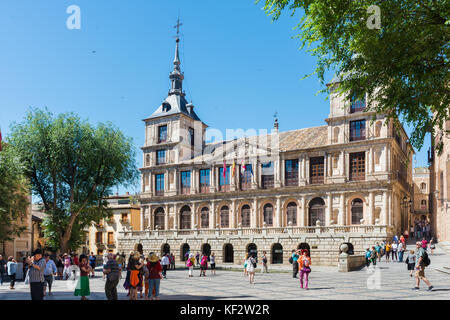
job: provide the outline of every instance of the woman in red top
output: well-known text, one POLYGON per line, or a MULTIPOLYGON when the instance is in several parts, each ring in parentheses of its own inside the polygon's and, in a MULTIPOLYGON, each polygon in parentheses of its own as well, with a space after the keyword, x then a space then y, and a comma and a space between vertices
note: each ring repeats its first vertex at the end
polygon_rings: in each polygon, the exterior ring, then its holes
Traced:
POLYGON ((148 261, 147 267, 149 271, 149 298, 152 300, 157 299, 155 300, 159 300, 160 286, 160 281, 162 278, 162 268, 159 260, 156 254, 152 253, 149 258, 149 263, 148 261), (154 293, 154 298, 153 295, 153 291, 154 293), (152 290, 155 289, 154 291, 152 290))
POLYGON ((81 300, 87 300, 86 296, 90 296, 89 276, 88 278, 89 272, 93 269, 89 266, 86 255, 81 255, 80 258, 80 262, 79 266, 80 270, 80 275, 74 294, 76 296, 81 296, 81 300))
POLYGON ((309 257, 309 253, 307 249, 303 249, 301 257, 298 259, 300 274, 300 285, 302 289, 304 284, 305 284, 305 289, 308 290, 308 280, 309 274, 311 271, 310 267, 311 263, 311 258, 309 257))

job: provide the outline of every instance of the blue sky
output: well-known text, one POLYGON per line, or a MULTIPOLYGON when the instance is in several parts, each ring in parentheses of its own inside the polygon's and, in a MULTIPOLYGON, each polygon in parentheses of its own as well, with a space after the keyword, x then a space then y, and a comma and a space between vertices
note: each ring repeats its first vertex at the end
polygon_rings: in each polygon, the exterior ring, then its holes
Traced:
MULTIPOLYGON (((292 38, 297 19, 286 14, 278 21, 273 23, 253 0, 208 1, 204 0, 189 1, 175 0, 166 1, 146 0, 73 0, 69 1, 3 0, 0 5, 0 125, 4 136, 8 134, 12 121, 21 121, 29 107, 47 107, 54 113, 73 111, 92 123, 111 121, 127 135, 133 137, 141 166, 141 147, 144 142, 144 124, 141 120, 153 113, 167 95, 169 84, 168 75, 173 66, 175 25, 179 11, 183 22, 181 41, 181 67, 185 74, 184 88, 188 99, 194 103, 196 112, 205 123, 224 132, 226 128, 240 128, 271 129, 273 125, 273 113, 278 112, 281 131, 323 125, 329 112, 329 103, 325 94, 315 95, 322 88, 316 76, 301 80, 303 76, 313 71, 316 60, 304 51, 299 51, 299 41, 292 38), (70 30, 66 28, 67 7, 74 4, 81 8, 81 30, 70 30)), ((426 151, 429 146, 429 137, 422 150, 416 154, 416 166, 426 166, 426 151)))

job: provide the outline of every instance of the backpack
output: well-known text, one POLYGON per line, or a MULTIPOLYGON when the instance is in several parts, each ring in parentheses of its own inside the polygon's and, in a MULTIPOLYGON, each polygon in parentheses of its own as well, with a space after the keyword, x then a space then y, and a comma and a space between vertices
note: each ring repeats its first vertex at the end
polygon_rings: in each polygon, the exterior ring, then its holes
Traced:
POLYGON ((267 264, 267 258, 264 257, 263 259, 263 263, 266 264, 267 264))
POLYGON ((290 264, 293 264, 293 257, 291 256, 288 261, 289 261, 290 264))
POLYGON ((425 267, 429 266, 431 262, 427 252, 424 249, 423 262, 425 267))

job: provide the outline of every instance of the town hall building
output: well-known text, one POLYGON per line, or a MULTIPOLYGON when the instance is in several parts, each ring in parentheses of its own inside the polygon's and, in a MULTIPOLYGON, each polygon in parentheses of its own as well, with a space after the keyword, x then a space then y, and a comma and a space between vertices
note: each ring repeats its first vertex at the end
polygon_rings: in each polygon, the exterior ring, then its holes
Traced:
POLYGON ((184 78, 179 57, 179 40, 177 36, 173 71, 169 74, 170 89, 162 104, 145 120, 145 143, 142 147, 144 165, 141 169, 140 219, 141 231, 125 229, 118 235, 118 252, 128 252, 136 249, 161 254, 172 251, 178 261, 183 260, 187 252, 215 253, 217 264, 240 264, 247 253, 256 253, 259 258, 265 250, 271 264, 287 264, 292 249, 309 248, 314 264, 337 265, 340 244, 349 243, 350 253, 361 253, 370 246, 408 229, 409 208, 403 205, 403 198, 412 199, 412 162, 413 150, 403 129, 398 130, 382 116, 366 110, 366 100, 349 99, 333 90, 339 83, 331 82, 330 113, 323 126, 280 132, 276 121, 271 133, 250 137, 240 137, 212 143, 205 143, 207 124, 197 115, 193 104, 187 102, 183 87, 184 78))

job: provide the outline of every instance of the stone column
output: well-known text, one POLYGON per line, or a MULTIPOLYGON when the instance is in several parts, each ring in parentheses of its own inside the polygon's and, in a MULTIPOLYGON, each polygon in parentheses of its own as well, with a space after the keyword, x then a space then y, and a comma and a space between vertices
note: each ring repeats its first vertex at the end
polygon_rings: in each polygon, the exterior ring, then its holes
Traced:
POLYGON ((340 196, 340 206, 339 211, 338 224, 341 225, 345 225, 347 224, 345 210, 345 197, 343 193, 340 196))
POLYGON ((324 182, 326 182, 326 178, 328 175, 329 170, 328 169, 328 156, 326 152, 325 151, 323 155, 324 161, 324 182))
POLYGON ((368 212, 366 222, 367 225, 373 225, 374 223, 373 214, 374 216, 374 202, 375 204, 374 196, 374 192, 370 192, 369 195, 369 201, 368 212))
POLYGON ((369 163, 369 168, 368 173, 370 173, 370 174, 374 172, 374 152, 373 147, 370 147, 369 151, 369 155, 368 159, 369 163))
MULTIPOLYGON (((196 222, 199 223, 200 219, 196 219, 196 218, 197 215, 198 217, 197 207, 195 202, 193 202, 191 206, 191 229, 195 229, 196 220, 198 221, 196 222)), ((200 227, 200 224, 197 226, 200 227)))
POLYGON ((280 197, 277 197, 276 200, 276 219, 277 223, 274 221, 273 225, 277 227, 282 227, 283 225, 282 218, 283 218, 282 214, 281 205, 281 201, 280 197))
POLYGON ((340 152, 339 161, 339 171, 341 176, 345 176, 345 156, 344 151, 342 151, 340 152))
POLYGON ((232 200, 230 209, 229 213, 230 221, 230 227, 232 228, 236 228, 237 226, 237 222, 236 224, 237 219, 236 206, 236 201, 234 200, 232 200))
POLYGON ((385 145, 384 148, 384 153, 385 159, 383 169, 383 171, 387 172, 390 171, 390 165, 389 156, 389 152, 388 145, 385 145))
POLYGON ((148 228, 149 226, 150 230, 153 230, 154 228, 154 219, 152 215, 152 206, 148 206, 146 207, 146 211, 148 214, 148 228))
POLYGON ((180 209, 178 203, 175 203, 174 206, 174 222, 173 226, 175 230, 178 230, 179 217, 179 213, 178 210, 180 209))
POLYGON ((169 171, 166 169, 164 172, 164 191, 165 193, 169 191, 170 190, 169 181, 169 171))
POLYGON ((382 218, 382 224, 387 225, 388 223, 388 211, 389 203, 388 196, 386 191, 383 192, 382 206, 382 210, 381 214, 382 218))
POLYGON ((212 221, 213 230, 214 229, 216 229, 217 220, 216 216, 215 203, 213 200, 211 203, 211 207, 210 218, 212 221))
POLYGON ((306 184, 310 184, 310 174, 309 170, 310 166, 310 161, 309 157, 306 157, 305 162, 305 176, 306 184))
POLYGON ((151 196, 154 194, 154 189, 153 176, 152 172, 149 172, 148 176, 149 188, 148 192, 149 192, 151 196))
POLYGON ((393 221, 392 217, 393 215, 392 192, 388 192, 387 197, 388 195, 388 225, 391 226, 393 225, 393 221))
POLYGON ((165 221, 165 228, 163 229, 168 230, 169 230, 169 215, 170 213, 169 206, 170 205, 166 204, 165 209, 165 213, 164 217, 165 221))
POLYGON ((300 211, 300 217, 298 221, 299 221, 299 226, 307 226, 307 221, 306 216, 307 216, 306 212, 307 210, 305 206, 306 206, 306 201, 305 196, 302 196, 301 199, 301 207, 299 211, 300 211))
POLYGON ((326 208, 325 215, 325 226, 331 225, 330 224, 332 208, 332 197, 330 193, 327 193, 328 204, 326 208))
POLYGON ((145 211, 145 207, 141 207, 140 212, 141 213, 140 216, 140 229, 141 231, 144 230, 144 219, 145 211))
POLYGON ((258 227, 258 220, 259 212, 257 204, 257 199, 255 198, 253 202, 253 208, 251 218, 251 227, 253 228, 258 227))

